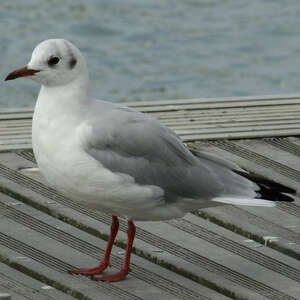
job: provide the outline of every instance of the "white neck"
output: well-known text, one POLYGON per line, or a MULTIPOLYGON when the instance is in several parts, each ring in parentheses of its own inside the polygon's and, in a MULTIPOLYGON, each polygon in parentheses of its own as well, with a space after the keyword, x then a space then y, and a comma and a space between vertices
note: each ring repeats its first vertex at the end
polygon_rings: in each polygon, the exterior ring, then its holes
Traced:
POLYGON ((88 104, 87 102, 91 101, 89 83, 89 79, 87 74, 82 74, 76 78, 76 79, 65 85, 53 86, 48 86, 42 85, 37 101, 36 106, 36 110, 41 110, 46 111, 51 114, 52 111, 56 113, 67 111, 75 112, 81 109, 88 104))

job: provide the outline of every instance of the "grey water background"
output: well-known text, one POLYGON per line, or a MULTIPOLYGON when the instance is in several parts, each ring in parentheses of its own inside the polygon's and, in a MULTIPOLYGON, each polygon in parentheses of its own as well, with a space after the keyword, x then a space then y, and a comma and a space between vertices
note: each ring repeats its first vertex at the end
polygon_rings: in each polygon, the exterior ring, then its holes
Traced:
MULTIPOLYGON (((105 100, 122 102, 133 101, 196 98, 205 97, 288 94, 300 92, 300 0, 238 0, 87 0, 83 1, 69 0, 49 0, 45 1, 29 0, 1 0, 0 5, 0 75, 3 80, 9 72, 26 64, 35 45, 48 38, 66 38, 79 47, 86 57, 92 82, 93 95, 105 100)), ((0 81, 0 108, 11 107, 33 107, 39 90, 38 85, 30 80, 20 79, 10 82, 0 81)))

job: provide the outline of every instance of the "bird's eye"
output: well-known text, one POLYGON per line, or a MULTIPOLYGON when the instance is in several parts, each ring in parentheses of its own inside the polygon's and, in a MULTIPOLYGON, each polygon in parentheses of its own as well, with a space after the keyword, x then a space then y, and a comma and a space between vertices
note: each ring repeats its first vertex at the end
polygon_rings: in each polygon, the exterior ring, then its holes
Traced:
POLYGON ((48 61, 48 65, 51 66, 53 66, 59 63, 60 59, 61 58, 54 56, 56 57, 51 57, 48 61))

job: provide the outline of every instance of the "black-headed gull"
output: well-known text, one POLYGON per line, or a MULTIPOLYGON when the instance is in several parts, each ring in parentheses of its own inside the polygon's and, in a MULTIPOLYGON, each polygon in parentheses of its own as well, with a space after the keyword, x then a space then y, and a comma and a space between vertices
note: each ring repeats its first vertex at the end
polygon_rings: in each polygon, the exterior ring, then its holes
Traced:
POLYGON ((183 144, 175 134, 152 117, 129 108, 91 98, 89 92, 89 80, 86 62, 80 51, 69 41, 62 39, 52 39, 41 42, 34 50, 28 65, 7 75, 7 80, 28 76, 42 85, 37 101, 33 117, 32 134, 33 149, 40 170, 53 187, 89 208, 99 210, 112 215, 111 232, 104 257, 97 267, 70 271, 74 274, 91 275, 94 280, 117 281, 125 279, 130 270, 130 256, 135 233, 134 220, 146 221, 164 220, 181 217, 185 214, 196 209, 219 205, 224 203, 231 204, 261 206, 274 206, 274 201, 294 201, 291 197, 281 193, 295 193, 291 189, 265 179, 251 175, 232 163, 208 153, 191 150, 183 144), (123 265, 120 272, 111 275, 95 276, 101 273, 109 266, 110 254, 118 229, 118 215, 128 219, 128 241, 123 265))

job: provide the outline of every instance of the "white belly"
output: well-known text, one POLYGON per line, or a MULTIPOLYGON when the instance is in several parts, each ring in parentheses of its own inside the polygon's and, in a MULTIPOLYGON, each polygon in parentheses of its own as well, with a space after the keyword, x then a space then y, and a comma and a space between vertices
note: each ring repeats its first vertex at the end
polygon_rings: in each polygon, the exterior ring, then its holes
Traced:
POLYGON ((158 206, 163 206, 163 192, 159 187, 153 186, 141 186, 135 183, 135 179, 126 174, 114 173, 102 166, 101 162, 97 161, 86 152, 81 144, 81 139, 77 138, 78 134, 78 130, 72 130, 69 125, 67 131, 65 126, 57 126, 57 121, 49 120, 44 118, 42 122, 33 122, 33 148, 35 156, 41 172, 46 178, 50 185, 61 192, 68 197, 80 202, 89 208, 96 209, 111 214, 136 219, 155 219, 151 212, 158 206))

